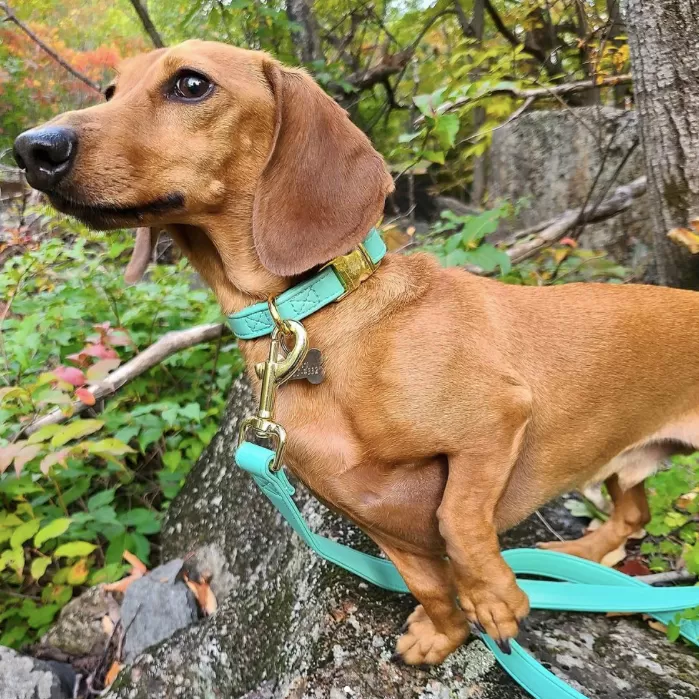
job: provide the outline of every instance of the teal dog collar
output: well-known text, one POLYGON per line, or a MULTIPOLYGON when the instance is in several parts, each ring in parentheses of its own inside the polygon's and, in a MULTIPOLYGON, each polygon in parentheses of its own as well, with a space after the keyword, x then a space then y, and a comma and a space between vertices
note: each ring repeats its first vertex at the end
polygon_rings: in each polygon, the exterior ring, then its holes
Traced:
MULTIPOLYGON (((284 319, 300 321, 327 305, 342 298, 359 286, 362 281, 372 274, 387 252, 386 246, 377 229, 372 229, 363 243, 346 255, 336 258, 323 267, 316 275, 284 292, 274 299, 280 316, 284 319)), ((275 326, 266 302, 260 302, 228 317, 228 321, 232 331, 239 339, 248 340, 270 335, 275 326)))

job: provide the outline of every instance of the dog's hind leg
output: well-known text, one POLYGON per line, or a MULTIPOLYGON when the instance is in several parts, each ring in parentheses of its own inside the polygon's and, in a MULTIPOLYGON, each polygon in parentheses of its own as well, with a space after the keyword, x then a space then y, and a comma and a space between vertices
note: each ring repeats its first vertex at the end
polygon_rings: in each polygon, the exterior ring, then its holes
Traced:
POLYGON ((643 481, 626 490, 622 490, 618 476, 615 474, 604 481, 614 505, 613 511, 609 519, 597 530, 579 539, 572 541, 543 543, 538 547, 566 553, 597 562, 601 562, 606 555, 625 543, 628 538, 651 520, 643 481))
POLYGON ((451 580, 448 561, 441 557, 425 557, 381 544, 382 548, 395 565, 419 604, 406 622, 405 633, 398 638, 395 652, 406 664, 415 665, 440 663, 466 640, 469 633, 469 623, 456 602, 456 593, 451 580))

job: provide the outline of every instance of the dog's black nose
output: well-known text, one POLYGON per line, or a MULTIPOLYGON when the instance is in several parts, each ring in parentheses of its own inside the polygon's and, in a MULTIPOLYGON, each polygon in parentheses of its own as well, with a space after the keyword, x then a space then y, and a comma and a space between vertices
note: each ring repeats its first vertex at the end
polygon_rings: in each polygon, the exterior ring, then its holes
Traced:
POLYGON ((77 135, 74 130, 64 127, 47 127, 29 130, 19 135, 14 143, 13 153, 18 166, 25 171, 28 183, 36 189, 43 191, 50 191, 68 174, 74 161, 77 148, 77 135))

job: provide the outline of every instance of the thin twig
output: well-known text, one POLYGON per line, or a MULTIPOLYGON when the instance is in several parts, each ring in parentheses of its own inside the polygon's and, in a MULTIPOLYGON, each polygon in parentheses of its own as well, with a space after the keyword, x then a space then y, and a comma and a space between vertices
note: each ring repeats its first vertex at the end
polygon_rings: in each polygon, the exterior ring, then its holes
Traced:
POLYGON ((7 3, 0 1, 0 9, 4 11, 8 20, 17 26, 45 52, 71 74, 96 92, 101 93, 100 86, 73 67, 45 43, 23 22, 17 17, 7 3))
POLYGON ((535 513, 538 518, 550 533, 554 535, 559 541, 564 542, 565 540, 548 522, 544 517, 539 510, 536 510, 535 513))
MULTIPOLYGON (((192 327, 186 330, 168 332, 151 346, 137 355, 107 376, 103 381, 88 388, 97 401, 113 393, 134 378, 155 366, 171 355, 184 349, 219 338, 228 328, 223 324, 209 324, 192 327)), ((20 434, 30 435, 46 425, 59 424, 70 418, 58 408, 20 429, 20 434)), ((80 400, 72 404, 71 416, 84 411, 88 406, 80 400)))
MULTIPOLYGON (((503 94, 508 94, 517 99, 527 100, 531 98, 535 100, 550 97, 558 97, 592 89, 631 83, 632 77, 629 73, 617 76, 612 76, 598 80, 587 80, 572 82, 554 86, 528 89, 522 89, 510 86, 494 88, 474 97, 463 97, 450 102, 443 103, 437 110, 440 114, 451 111, 471 102, 503 94)), ((424 115, 416 120, 416 125, 424 122, 424 115)))

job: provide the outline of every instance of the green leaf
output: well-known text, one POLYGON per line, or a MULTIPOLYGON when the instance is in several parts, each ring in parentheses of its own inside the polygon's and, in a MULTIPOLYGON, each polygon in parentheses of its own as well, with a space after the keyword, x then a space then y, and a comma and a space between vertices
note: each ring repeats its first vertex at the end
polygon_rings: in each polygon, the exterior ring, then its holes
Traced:
POLYGON ((34 546, 39 549, 47 541, 60 536, 67 531, 71 523, 71 518, 59 518, 54 520, 39 530, 34 539, 34 546))
POLYGON ((119 456, 129 453, 135 453, 135 450, 130 447, 119 440, 115 438, 109 438, 91 443, 86 443, 87 448, 90 453, 101 455, 119 456))
POLYGON ((37 581, 44 575, 47 569, 51 562, 51 559, 48 557, 34 559, 31 565, 30 572, 32 578, 37 581))
POLYGON ((40 527, 40 522, 38 519, 34 519, 27 522, 15 529, 10 540, 10 545, 12 549, 20 548, 25 542, 36 534, 40 527))
POLYGON ((461 242, 461 237, 457 234, 456 234, 449 237, 446 242, 444 246, 444 252, 448 254, 452 252, 458 248, 461 242))
POLYGON ((180 410, 180 414, 192 420, 199 422, 201 418, 202 413, 201 406, 197 403, 192 402, 187 404, 180 410))
POLYGON ((161 525, 156 513, 145 508, 135 508, 124 514, 119 517, 120 523, 126 526, 135 528, 138 533, 145 534, 154 534, 160 531, 161 525))
POLYGON ((460 127, 460 122, 459 117, 455 114, 445 114, 438 117, 435 124, 434 132, 438 139, 442 148, 447 151, 454 146, 456 137, 460 127))
POLYGON ((109 489, 90 497, 87 503, 88 511, 93 511, 111 503, 114 499, 115 495, 115 489, 109 489))
POLYGON ((574 499, 565 500, 564 506, 574 517, 585 518, 591 519, 595 517, 585 502, 574 499))
POLYGON ((57 432, 62 429, 62 425, 46 425, 28 437, 27 442, 29 444, 35 444, 46 440, 52 437, 57 432))
POLYGON ((507 274, 511 269, 511 262, 509 256, 503 251, 488 243, 481 245, 474 250, 468 252, 469 260, 470 263, 478 266, 486 272, 492 272, 499 266, 502 274, 507 274))
POLYGON ((60 431, 53 436, 51 443, 51 447, 59 447, 72 440, 80 438, 93 433, 101 429, 105 421, 93 419, 87 419, 85 420, 77 420, 70 423, 66 426, 61 427, 60 431))
POLYGON ((97 548, 97 546, 85 541, 73 541, 59 546, 54 553, 55 558, 66 557, 70 558, 75 557, 83 557, 89 555, 97 548))
POLYGON ((680 635, 680 626, 676 621, 671 621, 667 627, 667 634, 666 632, 667 638, 672 642, 676 642, 680 635))
POLYGON ((433 163, 444 165, 445 161, 445 156, 443 152, 431 151, 424 151, 422 155, 427 160, 433 163))
POLYGON ((31 628, 37 629, 47 625, 52 621, 62 606, 59 604, 53 604, 36 607, 28 616, 27 621, 31 628))

